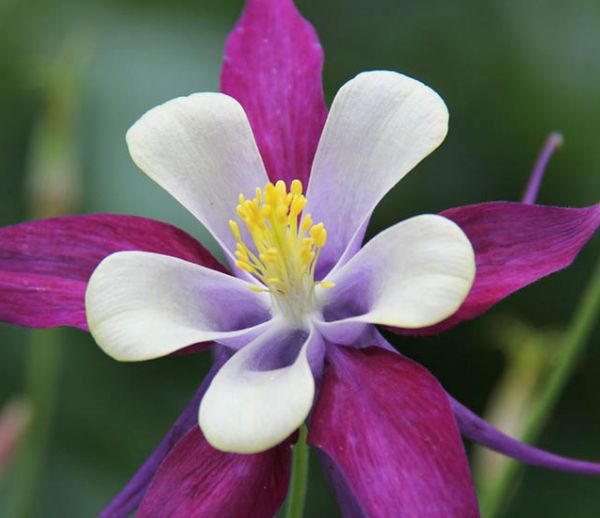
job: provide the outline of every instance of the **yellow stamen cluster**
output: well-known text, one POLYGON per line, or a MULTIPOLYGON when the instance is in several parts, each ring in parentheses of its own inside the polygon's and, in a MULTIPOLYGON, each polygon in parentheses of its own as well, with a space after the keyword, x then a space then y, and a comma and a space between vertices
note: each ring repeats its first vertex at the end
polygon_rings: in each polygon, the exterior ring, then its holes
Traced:
POLYGON ((229 220, 230 228, 237 241, 235 256, 237 266, 260 280, 264 287, 252 287, 256 291, 265 291, 278 295, 292 295, 300 303, 306 302, 306 297, 310 298, 315 284, 319 284, 324 287, 333 287, 332 283, 314 281, 314 271, 321 250, 326 243, 327 233, 322 223, 314 224, 310 214, 301 215, 307 201, 303 193, 302 183, 298 180, 293 180, 288 193, 285 182, 267 183, 264 191, 257 187, 254 199, 247 199, 240 193, 237 214, 245 224, 254 243, 254 252, 244 243, 239 226, 235 220, 229 220))

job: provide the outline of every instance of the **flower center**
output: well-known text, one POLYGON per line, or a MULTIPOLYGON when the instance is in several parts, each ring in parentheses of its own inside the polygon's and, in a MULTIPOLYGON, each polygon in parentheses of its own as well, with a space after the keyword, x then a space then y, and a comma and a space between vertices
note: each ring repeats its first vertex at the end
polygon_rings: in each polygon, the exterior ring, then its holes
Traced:
POLYGON ((246 226, 254 245, 253 250, 244 242, 237 221, 229 220, 230 228, 237 241, 236 252, 236 266, 252 275, 262 283, 263 287, 251 286, 254 291, 270 293, 283 314, 300 323, 303 317, 316 309, 314 290, 316 285, 326 288, 333 287, 333 283, 314 280, 315 267, 322 249, 326 243, 327 233, 322 222, 314 225, 310 214, 301 214, 307 201, 303 193, 302 183, 298 180, 292 181, 288 192, 285 182, 280 180, 276 184, 268 183, 263 190, 257 187, 254 199, 247 199, 240 193, 237 214, 246 226))

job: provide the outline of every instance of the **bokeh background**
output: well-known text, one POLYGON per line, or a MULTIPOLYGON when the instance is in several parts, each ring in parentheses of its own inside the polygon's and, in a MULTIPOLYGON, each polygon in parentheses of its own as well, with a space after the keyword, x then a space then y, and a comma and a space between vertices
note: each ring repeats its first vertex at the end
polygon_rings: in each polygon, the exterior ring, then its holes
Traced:
MULTIPOLYGON (((434 87, 446 99, 451 115, 451 129, 445 144, 389 194, 373 217, 370 235, 409 215, 483 201, 519 199, 538 151, 550 130, 561 130, 566 143, 552 161, 538 201, 571 207, 596 203, 600 193, 600 3, 596 0, 487 0, 424 0, 417 2, 390 0, 297 0, 301 11, 316 26, 326 53, 324 81, 328 101, 343 83, 362 70, 383 68, 405 72, 434 87)), ((1 0, 0 11, 0 225, 9 225, 35 217, 57 204, 72 213, 112 212, 142 215, 176 224, 212 246, 203 229, 176 203, 135 168, 123 142, 126 129, 147 109, 168 99, 196 91, 217 90, 224 39, 243 8, 241 0, 86 0, 1 0)), ((40 415, 49 433, 30 432, 29 440, 0 479, 0 517, 93 517, 129 478, 164 435, 201 380, 211 360, 208 353, 133 364, 119 364, 101 353, 87 334, 75 330, 33 331, 2 325, 0 329, 0 404, 33 393, 52 411, 40 415)), ((600 248, 597 238, 588 245, 572 267, 510 297, 480 319, 432 338, 392 338, 397 348, 426 365, 456 397, 481 414, 521 349, 533 343, 533 362, 545 366, 556 354, 557 337, 566 328, 590 277, 600 248)), ((600 460, 600 334, 597 330, 538 442, 543 447, 571 456, 600 460)), ((600 517, 600 479, 527 467, 503 512, 510 517, 600 517)), ((311 469, 307 516, 337 516, 337 511, 314 458, 311 469)), ((517 412, 506 419, 506 427, 529 411, 519 400, 519 383, 526 394, 539 369, 535 364, 511 381, 517 412)))

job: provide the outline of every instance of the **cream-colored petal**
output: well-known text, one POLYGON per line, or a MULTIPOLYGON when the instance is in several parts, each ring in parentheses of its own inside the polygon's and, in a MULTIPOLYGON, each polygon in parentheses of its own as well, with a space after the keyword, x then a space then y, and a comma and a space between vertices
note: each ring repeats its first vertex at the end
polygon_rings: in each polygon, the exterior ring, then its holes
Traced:
POLYGON ((120 361, 140 361, 167 355, 182 348, 196 343, 214 340, 225 341, 247 334, 249 340, 263 329, 270 316, 267 296, 250 291, 248 282, 177 258, 146 252, 129 251, 112 254, 102 261, 91 276, 86 293, 86 309, 89 328, 98 345, 110 356, 120 361))
POLYGON ((448 124, 448 112, 443 100, 430 88, 418 81, 398 73, 386 71, 375 71, 360 74, 342 87, 334 99, 314 160, 307 195, 308 203, 305 211, 310 212, 316 222, 322 221, 328 232, 328 240, 320 259, 321 266, 328 270, 338 261, 358 230, 368 218, 379 201, 396 183, 439 145, 446 136, 448 124))
POLYGON ((165 189, 202 222, 225 249, 232 251, 236 246, 228 224, 229 219, 235 217, 239 194, 254 195, 256 187, 263 187, 268 179, 246 115, 238 102, 225 94, 215 93, 199 93, 184 97, 176 98, 148 111, 127 132, 127 141, 132 159, 145 173, 165 189))
POLYGON ((364 322, 408 328, 426 327, 438 323, 453 314, 460 306, 470 291, 475 275, 475 258, 471 244, 461 229, 452 221, 437 215, 422 215, 406 220, 391 227, 375 237, 344 265, 325 279, 335 283, 335 287, 321 292, 325 300, 325 317, 344 326, 351 322, 364 322))
POLYGON ((208 442, 219 450, 238 453, 254 453, 266 450, 280 443, 298 428, 307 417, 313 402, 315 385, 308 359, 308 349, 315 346, 320 337, 316 332, 306 338, 293 362, 286 366, 267 370, 257 366, 261 357, 278 356, 277 348, 287 348, 291 346, 289 331, 275 328, 272 332, 260 336, 253 342, 239 351, 222 367, 213 380, 202 400, 199 411, 199 424, 208 442))

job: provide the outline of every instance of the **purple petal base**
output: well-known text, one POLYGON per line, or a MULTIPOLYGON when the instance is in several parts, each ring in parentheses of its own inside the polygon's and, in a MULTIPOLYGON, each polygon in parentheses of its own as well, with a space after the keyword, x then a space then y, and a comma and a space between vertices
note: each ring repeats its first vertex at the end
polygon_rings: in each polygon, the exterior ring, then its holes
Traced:
POLYGON ((468 438, 490 449, 513 458, 521 462, 546 468, 592 475, 600 475, 600 463, 576 460, 553 454, 543 450, 523 443, 506 435, 478 416, 453 398, 449 397, 451 404, 460 432, 468 438))

